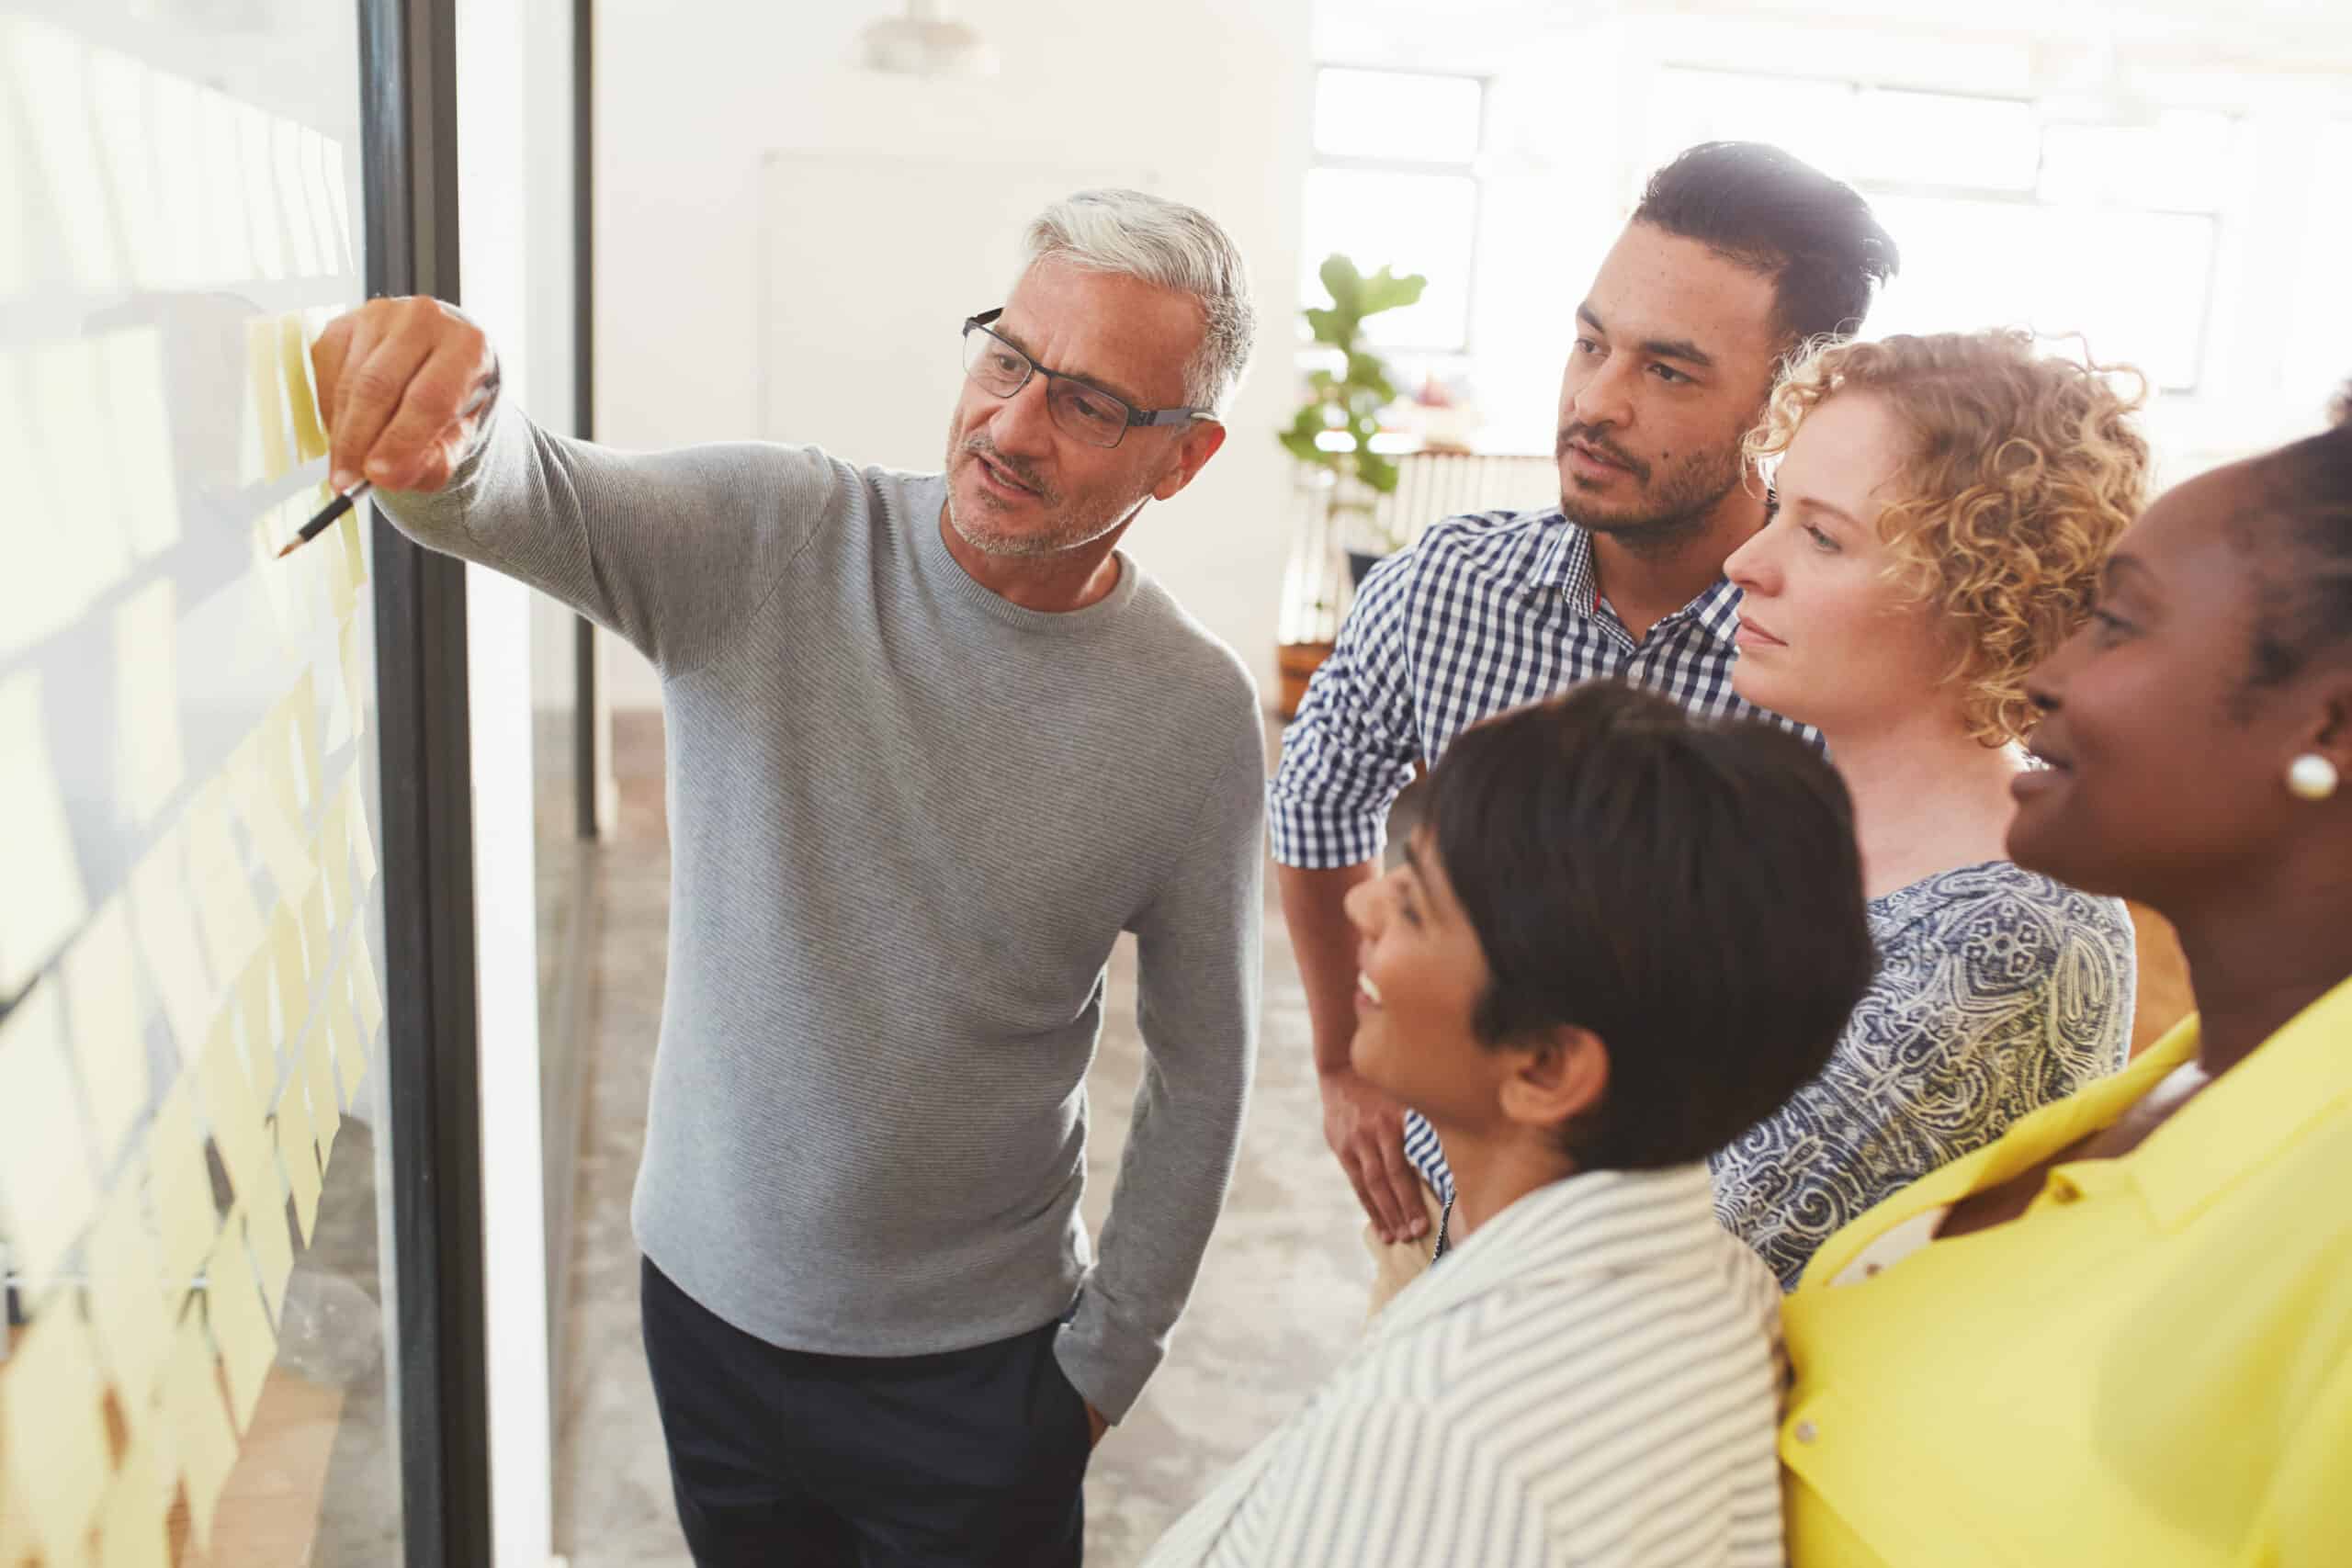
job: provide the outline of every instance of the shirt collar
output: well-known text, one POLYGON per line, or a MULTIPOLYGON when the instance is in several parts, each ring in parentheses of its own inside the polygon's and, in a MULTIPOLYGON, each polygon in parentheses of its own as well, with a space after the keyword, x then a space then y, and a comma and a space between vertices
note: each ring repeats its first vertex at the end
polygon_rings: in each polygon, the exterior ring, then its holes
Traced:
MULTIPOLYGON (((1566 518, 1557 508, 1542 517, 1535 554, 1522 592, 1531 599, 1556 592, 1574 615, 1589 617, 1597 609, 1598 585, 1590 530, 1566 518)), ((1720 577, 1683 607, 1666 618, 1666 623, 1686 618, 1697 624, 1710 638, 1730 650, 1736 634, 1741 592, 1726 579, 1720 577)))
MULTIPOLYGON (((2189 1219, 2238 1179, 2266 1165, 2310 1125, 2352 1110, 2352 979, 2345 980, 2304 1010, 2245 1059, 2210 1085, 2121 1161, 2158 1224, 2169 1231, 2189 1219)), ((2187 1036, 2183 1060, 2198 1047, 2195 1019, 2180 1028, 2187 1036)), ((2089 1174, 2089 1161, 2076 1174, 2089 1174)))
POLYGON ((1375 1320, 1365 1340, 1368 1348, 1410 1332, 1417 1326, 1500 1288, 1541 1279, 1553 1280, 1639 1270, 1674 1272, 1709 1269, 1728 1237, 1715 1219, 1712 1184, 1705 1165, 1697 1163, 1655 1170, 1589 1172, 1553 1182, 1524 1196, 1490 1220, 1404 1292, 1375 1320))

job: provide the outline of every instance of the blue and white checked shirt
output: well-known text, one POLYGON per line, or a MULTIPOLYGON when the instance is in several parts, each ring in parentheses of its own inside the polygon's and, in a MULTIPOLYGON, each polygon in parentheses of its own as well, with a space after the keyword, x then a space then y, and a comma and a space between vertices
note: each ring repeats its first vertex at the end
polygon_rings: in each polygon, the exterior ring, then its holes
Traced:
MULTIPOLYGON (((1723 578, 1635 640, 1598 590, 1590 533, 1555 508, 1537 513, 1501 511, 1451 518, 1430 528, 1415 547, 1383 561, 1368 574, 1329 659, 1319 668, 1284 739, 1281 761, 1269 791, 1272 852, 1279 864, 1330 869, 1375 860, 1384 847, 1387 813, 1420 760, 1434 761, 1456 734, 1481 719, 1597 677, 1621 678, 1672 698, 1696 715, 1764 716, 1821 744, 1817 733, 1747 703, 1731 687, 1740 590, 1723 578)), ((1406 1151, 1442 1199, 1453 1188, 1434 1134, 1416 1111, 1406 1119, 1406 1151)))
POLYGON ((1761 1260, 1716 1224, 1706 1169, 1694 1164, 1661 1170, 1577 1174, 1521 1198, 1467 1238, 1446 1266, 1413 1281, 1374 1319, 1351 1359, 1172 1528, 1146 1560, 1146 1568, 1775 1568, 1784 1561, 1776 1441, 1782 1376, 1777 1288, 1761 1260))

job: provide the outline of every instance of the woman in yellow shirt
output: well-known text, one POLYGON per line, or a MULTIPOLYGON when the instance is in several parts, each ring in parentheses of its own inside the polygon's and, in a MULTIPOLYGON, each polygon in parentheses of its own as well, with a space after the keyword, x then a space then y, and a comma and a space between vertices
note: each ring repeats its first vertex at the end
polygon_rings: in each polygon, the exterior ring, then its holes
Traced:
POLYGON ((2048 766, 2020 778, 2008 846, 2017 861, 2078 887, 2145 901, 2177 926, 2201 1010, 2115 1077, 2026 1117, 1997 1142, 1913 1184, 1829 1238, 1783 1307, 1795 1383, 1781 1433, 1792 1562, 1799 1568, 2010 1564, 2352 1565, 2352 421, 2330 432, 2200 477, 2166 493, 2124 537, 2103 573, 2096 618, 2036 675, 2034 750, 2048 766))

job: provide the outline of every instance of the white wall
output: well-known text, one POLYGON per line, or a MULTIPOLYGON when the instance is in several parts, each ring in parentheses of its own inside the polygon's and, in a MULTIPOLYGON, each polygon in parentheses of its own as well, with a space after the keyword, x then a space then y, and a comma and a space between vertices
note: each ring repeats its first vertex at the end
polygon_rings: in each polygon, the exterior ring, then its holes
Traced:
MULTIPOLYGON (((1278 592, 1289 541, 1283 526, 1288 460, 1272 438, 1290 412, 1298 196, 1306 162, 1311 95, 1307 0, 1190 0, 1172 6, 1103 5, 1098 0, 977 0, 957 12, 994 44, 1003 66, 994 79, 922 81, 867 73, 852 63, 858 28, 895 8, 873 0, 826 6, 604 0, 596 42, 596 427, 600 440, 638 449, 763 435, 758 378, 762 158, 775 152, 1150 166, 1161 193, 1200 206, 1230 230, 1251 265, 1263 325, 1257 368, 1231 413, 1229 443, 1185 495, 1148 511, 1127 540, 1132 553, 1272 684, 1278 592)), ((888 299, 878 294, 807 301, 808 310, 880 319, 919 310, 938 318, 943 356, 970 300, 888 299)), ((900 382, 891 365, 850 363, 829 367, 844 400, 893 398, 900 382)), ((650 671, 626 650, 608 665, 617 705, 658 703, 650 671)), ((843 211, 827 243, 855 244, 858 214, 843 211)), ((824 429, 789 434, 827 445, 824 429)), ((945 406, 922 414, 944 429, 945 406)))

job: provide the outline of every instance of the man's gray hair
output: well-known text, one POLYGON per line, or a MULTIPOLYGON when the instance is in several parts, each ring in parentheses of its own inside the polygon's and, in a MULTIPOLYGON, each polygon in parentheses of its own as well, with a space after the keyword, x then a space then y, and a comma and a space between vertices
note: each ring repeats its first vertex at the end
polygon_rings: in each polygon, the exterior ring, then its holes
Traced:
POLYGON ((1192 207, 1138 191, 1114 188, 1081 191, 1050 206, 1029 225, 1023 243, 1028 265, 1057 257, 1084 269, 1131 276, 1194 298, 1206 321, 1204 338, 1184 376, 1188 403, 1222 412, 1247 369, 1258 327, 1247 269, 1237 245, 1217 223, 1192 207))

